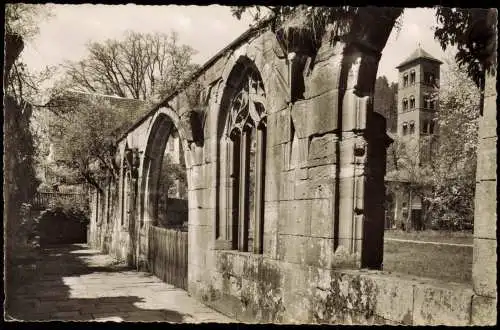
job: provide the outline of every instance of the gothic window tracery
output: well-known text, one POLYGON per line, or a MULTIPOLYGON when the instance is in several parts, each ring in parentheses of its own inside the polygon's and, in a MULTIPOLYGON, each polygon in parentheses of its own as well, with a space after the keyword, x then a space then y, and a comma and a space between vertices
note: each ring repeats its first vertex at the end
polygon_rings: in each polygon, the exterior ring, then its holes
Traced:
POLYGON ((220 232, 218 236, 231 242, 232 248, 247 252, 262 253, 264 177, 266 126, 265 90, 259 74, 251 67, 243 71, 240 82, 230 101, 224 133, 222 137, 221 144, 224 161, 221 165, 223 178, 219 192, 223 199, 221 223, 217 224, 220 232))

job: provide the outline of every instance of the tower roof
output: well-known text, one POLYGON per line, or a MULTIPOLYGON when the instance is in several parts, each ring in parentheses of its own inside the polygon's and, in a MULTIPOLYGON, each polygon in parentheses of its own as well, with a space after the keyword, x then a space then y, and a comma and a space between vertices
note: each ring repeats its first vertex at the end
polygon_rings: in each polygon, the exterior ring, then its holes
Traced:
POLYGON ((399 68, 419 59, 426 59, 435 62, 439 64, 443 64, 443 62, 437 59, 424 50, 419 46, 409 57, 396 67, 396 68, 400 69, 399 68))

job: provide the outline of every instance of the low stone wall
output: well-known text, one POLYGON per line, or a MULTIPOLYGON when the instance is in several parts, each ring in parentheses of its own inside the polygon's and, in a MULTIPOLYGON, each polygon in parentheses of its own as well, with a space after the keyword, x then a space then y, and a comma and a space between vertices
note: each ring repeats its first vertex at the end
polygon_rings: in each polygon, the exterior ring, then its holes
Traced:
POLYGON ((215 251, 216 270, 195 272, 190 269, 190 274, 199 274, 189 279, 189 291, 201 301, 217 310, 242 322, 261 323, 315 323, 348 324, 461 325, 482 324, 495 313, 496 301, 475 295, 471 287, 461 284, 447 283, 436 280, 393 274, 381 271, 357 270, 331 270, 285 262, 241 252, 215 251))

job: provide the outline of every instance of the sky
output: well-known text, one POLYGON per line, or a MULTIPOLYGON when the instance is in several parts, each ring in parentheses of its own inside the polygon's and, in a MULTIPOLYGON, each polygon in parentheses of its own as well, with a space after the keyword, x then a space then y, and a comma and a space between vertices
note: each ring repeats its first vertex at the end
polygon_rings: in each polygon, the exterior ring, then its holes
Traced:
MULTIPOLYGON (((37 71, 48 65, 56 65, 68 60, 79 60, 86 56, 86 43, 91 40, 100 41, 122 37, 125 31, 130 30, 146 33, 151 32, 163 32, 168 33, 173 30, 178 32, 179 42, 193 47, 198 52, 193 58, 194 63, 203 64, 228 44, 248 29, 252 22, 248 16, 243 15, 242 20, 238 20, 231 15, 229 7, 216 5, 206 6, 140 6, 131 4, 125 5, 52 5, 53 16, 39 23, 40 33, 27 44, 21 56, 27 65, 37 71)), ((433 37, 432 27, 435 23, 434 9, 422 8, 411 8, 405 10, 400 32, 393 30, 383 51, 377 76, 385 75, 390 82, 397 80, 397 71, 395 67, 413 52, 420 42, 422 48, 438 59, 442 60, 447 57, 433 37)))

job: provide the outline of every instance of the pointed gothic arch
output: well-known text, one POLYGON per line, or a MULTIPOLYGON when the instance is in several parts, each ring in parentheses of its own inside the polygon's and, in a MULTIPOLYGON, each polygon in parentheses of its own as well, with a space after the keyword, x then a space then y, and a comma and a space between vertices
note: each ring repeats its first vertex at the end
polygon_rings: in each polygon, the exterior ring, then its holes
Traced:
POLYGON ((264 188, 266 140, 267 134, 267 104, 265 90, 261 76, 254 63, 246 57, 241 56, 237 61, 227 79, 223 94, 217 126, 217 196, 216 201, 217 209, 215 229, 215 238, 220 248, 233 249, 257 253, 263 253, 264 188))

